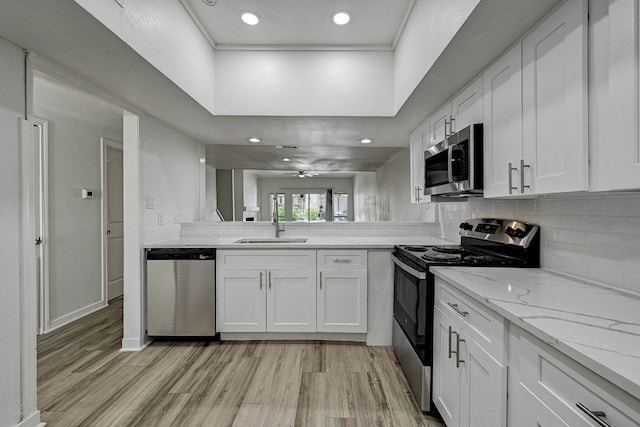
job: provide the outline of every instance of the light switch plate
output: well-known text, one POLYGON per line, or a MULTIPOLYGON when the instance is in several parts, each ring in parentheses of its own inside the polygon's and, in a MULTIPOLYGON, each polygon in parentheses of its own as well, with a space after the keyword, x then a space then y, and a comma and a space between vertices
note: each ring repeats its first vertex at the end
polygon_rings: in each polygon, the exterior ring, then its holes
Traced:
POLYGON ((158 225, 160 226, 164 225, 164 223, 163 214, 159 213, 158 214, 158 225))
POLYGON ((145 201, 146 209, 155 209, 155 201, 153 197, 146 196, 145 201))

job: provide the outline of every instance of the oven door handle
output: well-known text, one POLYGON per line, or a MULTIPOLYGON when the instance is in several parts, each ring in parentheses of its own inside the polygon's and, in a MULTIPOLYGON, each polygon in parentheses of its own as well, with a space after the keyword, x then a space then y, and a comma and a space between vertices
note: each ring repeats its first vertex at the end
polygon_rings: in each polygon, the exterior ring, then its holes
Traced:
POLYGON ((392 254, 392 257, 394 264, 406 272, 419 279, 422 280, 426 279, 426 272, 421 272, 413 268, 402 262, 402 261, 392 254))

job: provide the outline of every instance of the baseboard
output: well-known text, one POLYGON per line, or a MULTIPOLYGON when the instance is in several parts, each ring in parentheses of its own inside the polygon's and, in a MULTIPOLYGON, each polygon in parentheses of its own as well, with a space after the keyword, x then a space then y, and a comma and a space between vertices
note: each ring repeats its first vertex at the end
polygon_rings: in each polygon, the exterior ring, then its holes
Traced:
POLYGON ((122 348, 119 350, 122 352, 137 352, 141 351, 149 345, 153 341, 147 338, 149 337, 145 337, 141 339, 135 338, 123 338, 122 343, 122 348))
POLYGON ((108 300, 110 301, 118 297, 123 295, 123 291, 124 279, 121 279, 116 282, 108 284, 108 292, 107 290, 108 300))
POLYGON ((18 427, 41 427, 46 425, 46 423, 41 422, 40 419, 40 411, 35 411, 21 422, 15 426, 18 427))
POLYGON ((221 341, 233 341, 256 340, 298 340, 302 341, 307 340, 346 341, 351 342, 366 342, 366 334, 352 333, 273 333, 250 333, 229 332, 225 333, 221 333, 220 336, 221 341))
POLYGON ((44 333, 48 333, 68 324, 85 316, 92 313, 104 308, 109 305, 104 301, 99 301, 94 303, 80 309, 74 311, 51 321, 50 321, 47 329, 44 333))

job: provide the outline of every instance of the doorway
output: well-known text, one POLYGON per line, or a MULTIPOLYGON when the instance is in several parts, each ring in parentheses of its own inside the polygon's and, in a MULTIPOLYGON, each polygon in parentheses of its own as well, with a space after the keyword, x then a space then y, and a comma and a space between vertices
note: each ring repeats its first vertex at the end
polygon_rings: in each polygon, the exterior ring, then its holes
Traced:
POLYGON ((103 176, 102 181, 103 207, 103 277, 104 289, 107 302, 123 295, 124 275, 124 229, 123 194, 123 149, 121 143, 101 138, 103 176))

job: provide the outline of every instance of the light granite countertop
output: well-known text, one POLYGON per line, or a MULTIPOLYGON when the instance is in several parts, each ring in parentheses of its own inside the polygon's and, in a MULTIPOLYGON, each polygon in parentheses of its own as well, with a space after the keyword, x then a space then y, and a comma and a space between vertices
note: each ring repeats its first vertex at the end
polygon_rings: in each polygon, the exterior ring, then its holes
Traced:
POLYGON ((540 269, 508 268, 484 268, 436 267, 429 270, 456 288, 492 309, 504 317, 611 382, 640 400, 640 297, 610 288, 586 283, 540 269))
POLYGON ((307 241, 303 243, 284 242, 280 243, 236 243, 242 236, 235 237, 204 237, 200 238, 184 237, 145 244, 144 248, 206 248, 229 249, 329 249, 333 248, 344 249, 392 249, 396 244, 413 245, 439 245, 456 243, 441 238, 420 236, 412 237, 361 237, 309 236, 307 241))

